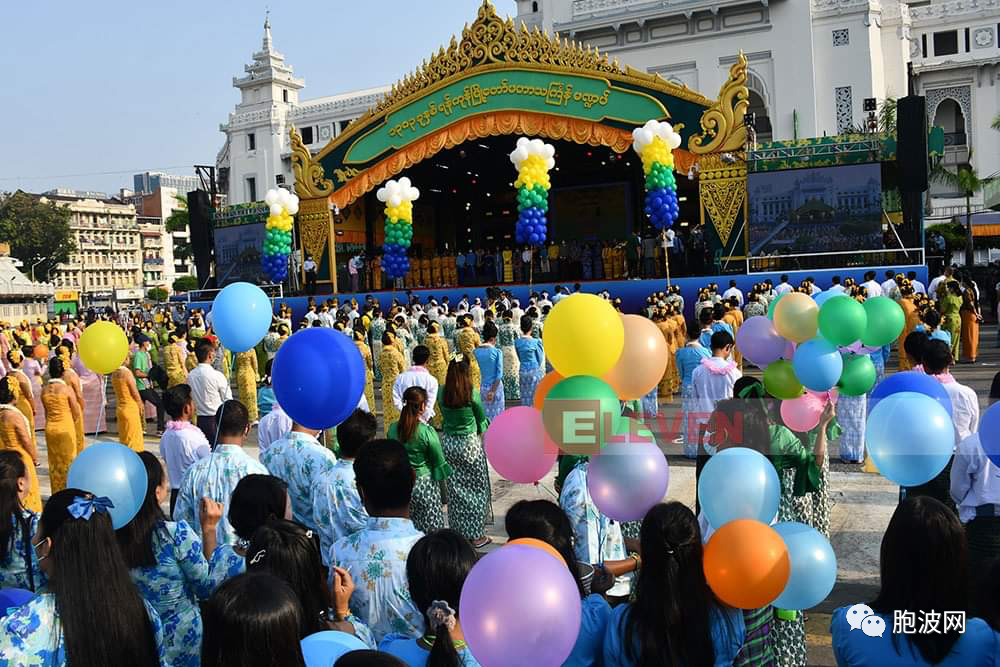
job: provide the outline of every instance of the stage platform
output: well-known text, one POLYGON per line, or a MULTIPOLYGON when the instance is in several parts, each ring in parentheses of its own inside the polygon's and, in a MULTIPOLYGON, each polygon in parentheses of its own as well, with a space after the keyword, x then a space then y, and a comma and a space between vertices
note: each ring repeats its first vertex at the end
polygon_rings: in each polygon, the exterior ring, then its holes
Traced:
MULTIPOLYGON (((672 279, 671 284, 680 285, 685 302, 685 316, 691 319, 698 290, 712 282, 718 283, 720 293, 728 289, 730 279, 746 294, 754 284, 769 279, 777 286, 783 273, 787 273, 791 284, 795 285, 811 275, 822 289, 830 287, 832 276, 839 275, 842 280, 850 277, 861 283, 866 272, 875 271, 879 282, 885 281, 884 274, 888 269, 896 273, 916 272, 918 280, 927 285, 929 280, 927 267, 922 265, 888 265, 833 269, 759 273, 744 275, 712 275, 672 279)), ((606 290, 614 297, 621 298, 623 313, 638 313, 645 305, 647 297, 654 292, 664 290, 667 282, 663 279, 640 280, 581 281, 581 292, 596 293, 606 290)), ((424 304, 430 296, 440 301, 446 295, 453 306, 466 294, 471 300, 478 296, 485 302, 487 286, 461 286, 448 288, 410 289, 424 304)), ((375 296, 386 310, 395 298, 405 301, 407 290, 381 290, 370 292, 327 294, 316 294, 318 304, 336 295, 341 304, 354 297, 362 304, 367 295, 375 296)), ((574 281, 557 283, 549 282, 532 284, 501 283, 497 286, 512 293, 525 306, 531 292, 547 291, 553 296, 557 284, 573 289, 574 281)), ((293 311, 293 322, 298 322, 305 314, 307 307, 307 296, 297 296, 274 300, 289 305, 293 311)), ((207 311, 211 308, 211 301, 191 300, 188 308, 202 308, 207 311)))

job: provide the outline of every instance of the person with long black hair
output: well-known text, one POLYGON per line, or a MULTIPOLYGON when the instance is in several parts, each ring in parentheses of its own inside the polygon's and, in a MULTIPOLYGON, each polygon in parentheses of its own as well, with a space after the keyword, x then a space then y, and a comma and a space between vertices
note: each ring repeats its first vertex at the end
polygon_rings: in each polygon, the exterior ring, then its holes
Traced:
POLYGON ((203 607, 204 636, 201 646, 201 667, 207 667, 305 667, 300 641, 303 612, 295 593, 284 580, 267 572, 255 572, 240 575, 223 583, 203 607))
POLYGON ((407 559, 406 571, 411 597, 418 608, 424 610, 426 632, 419 639, 399 634, 388 634, 380 644, 380 650, 399 657, 412 667, 479 667, 479 663, 467 648, 458 615, 460 596, 465 579, 477 560, 476 552, 468 541, 458 533, 445 529, 423 536, 412 548, 407 559))
POLYGON ((48 590, 0 620, 0 664, 19 665, 43 665, 47 667, 128 665, 132 667, 164 667, 163 626, 157 613, 143 598, 131 578, 115 539, 109 512, 111 501, 76 488, 68 488, 55 493, 45 505, 33 543, 42 570, 48 578, 48 590))
MULTIPOLYGON (((530 500, 516 502, 508 511, 505 518, 505 528, 509 539, 534 538, 552 546, 562 557, 573 574, 582 598, 582 610, 580 631, 572 651, 563 663, 563 667, 587 667, 601 664, 603 640, 612 609, 601 594, 587 592, 581 580, 580 564, 576 560, 573 548, 573 531, 568 517, 558 505, 547 499, 530 500)), ((604 566, 611 576, 605 576, 605 583, 610 586, 613 582, 613 576, 625 564, 605 561, 604 566)))
POLYGON ((198 602, 208 598, 212 590, 209 568, 197 533, 183 520, 176 522, 168 521, 160 506, 168 500, 169 486, 159 459, 150 452, 141 452, 140 456, 145 467, 148 481, 145 499, 136 516, 116 533, 122 554, 135 582, 146 601, 156 610, 165 626, 165 649, 168 662, 174 667, 198 667, 202 626, 198 602))
POLYGON ((1000 646, 1000 636, 981 618, 964 619, 968 608, 968 575, 966 538, 955 512, 930 496, 910 496, 898 505, 883 536, 880 553, 880 591, 867 607, 886 625, 882 636, 869 636, 860 631, 853 631, 848 619, 854 606, 835 609, 831 622, 832 645, 837 662, 841 666, 948 665, 979 666, 994 665, 1000 646), (892 633, 896 612, 920 614, 924 623, 928 614, 941 614, 933 632, 918 632, 919 624, 911 634, 892 633), (944 625, 944 612, 963 614, 964 628, 944 625))
POLYGON ((37 530, 38 514, 26 508, 23 503, 29 491, 28 470, 21 456, 15 450, 0 451, 0 588, 16 588, 33 591, 41 590, 45 584, 45 578, 40 570, 37 556, 31 546, 31 538, 37 530))
POLYGON ((21 459, 25 467, 28 483, 26 493, 21 502, 23 507, 37 513, 41 512, 42 506, 39 483, 35 468, 36 463, 39 459, 37 447, 31 436, 33 429, 28 420, 15 405, 20 390, 17 378, 12 375, 8 375, 0 379, 0 449, 16 453, 21 459))
POLYGON ((636 581, 634 600, 615 609, 609 622, 603 649, 605 667, 658 667, 664 665, 714 666, 732 665, 743 643, 745 630, 740 610, 728 608, 716 599, 708 585, 703 572, 701 531, 694 513, 678 501, 654 506, 643 519, 640 537, 642 565, 636 581))
POLYGON ((350 574, 342 568, 334 567, 331 573, 331 584, 327 586, 327 571, 321 560, 318 533, 296 522, 283 519, 274 519, 266 523, 255 531, 248 547, 246 559, 248 572, 267 571, 283 579, 295 592, 303 611, 300 628, 300 638, 326 630, 337 630, 357 635, 366 645, 374 646, 374 641, 369 630, 361 620, 351 614, 348 604, 355 587, 350 574))

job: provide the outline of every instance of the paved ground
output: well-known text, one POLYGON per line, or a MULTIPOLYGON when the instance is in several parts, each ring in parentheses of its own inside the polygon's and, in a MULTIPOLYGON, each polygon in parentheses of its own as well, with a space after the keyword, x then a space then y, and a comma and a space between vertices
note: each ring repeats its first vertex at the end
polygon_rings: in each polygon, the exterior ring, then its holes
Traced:
MULTIPOLYGON (((838 607, 871 600, 877 592, 880 539, 898 501, 898 487, 878 475, 862 473, 861 466, 835 462, 831 465, 832 529, 832 543, 838 558, 838 579, 835 588, 826 601, 807 614, 809 665, 835 666, 829 632, 830 613, 838 607)), ((497 544, 506 540, 503 524, 506 510, 518 500, 553 496, 554 471, 535 486, 514 484, 500 478, 491 470, 494 518, 487 531, 497 544)), ((1000 369, 1000 348, 994 347, 997 336, 997 326, 988 326, 982 330, 979 362, 974 365, 959 365, 952 371, 958 381, 971 386, 979 394, 982 409, 987 408, 987 398, 992 378, 1000 369)), ((657 436, 671 466, 668 497, 694 506, 694 463, 682 457, 679 443, 669 442, 661 431, 657 436)), ((43 498, 48 497, 50 489, 43 433, 39 432, 42 464, 39 470, 43 498)), ((670 419, 679 409, 679 396, 660 407, 668 418, 660 421, 660 431, 669 429, 670 419)), ((159 454, 157 438, 147 434, 146 448, 159 454)), ((255 428, 248 439, 250 454, 257 456, 255 428)), ((831 459, 837 459, 837 446, 831 445, 831 459)), ((113 430, 111 435, 102 434, 98 440, 114 439, 113 430)), ((890 370, 896 367, 894 358, 889 364, 890 370)), ((151 421, 146 430, 151 433, 154 425, 151 421)), ((111 405, 108 411, 113 420, 114 410, 111 405)))

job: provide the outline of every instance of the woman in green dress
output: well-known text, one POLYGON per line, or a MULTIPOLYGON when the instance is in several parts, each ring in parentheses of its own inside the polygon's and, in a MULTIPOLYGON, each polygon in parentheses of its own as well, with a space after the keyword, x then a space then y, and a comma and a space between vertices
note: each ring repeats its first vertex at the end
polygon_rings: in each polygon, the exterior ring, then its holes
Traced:
POLYGON ((961 330, 962 326, 961 315, 961 310, 963 302, 961 285, 955 280, 949 280, 943 285, 938 287, 938 309, 942 317, 941 328, 949 332, 952 339, 951 348, 953 358, 959 359, 959 350, 961 339, 961 330))
POLYGON ((403 405, 398 421, 391 424, 388 430, 388 438, 404 443, 415 478, 410 508, 410 518, 417 529, 429 533, 446 527, 443 510, 440 481, 447 479, 453 472, 445 459, 437 433, 434 429, 419 420, 426 407, 428 398, 426 390, 418 386, 411 386, 403 392, 403 405))

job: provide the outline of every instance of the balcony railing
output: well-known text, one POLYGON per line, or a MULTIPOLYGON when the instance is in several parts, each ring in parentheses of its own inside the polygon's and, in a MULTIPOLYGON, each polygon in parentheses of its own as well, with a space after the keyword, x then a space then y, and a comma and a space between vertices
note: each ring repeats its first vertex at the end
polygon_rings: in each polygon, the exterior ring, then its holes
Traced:
POLYGON ((1000 172, 995 173, 986 184, 983 191, 984 203, 987 208, 1000 212, 1000 172))
POLYGON ((945 147, 963 147, 967 145, 967 136, 965 132, 955 132, 953 133, 945 133, 944 137, 945 147))

